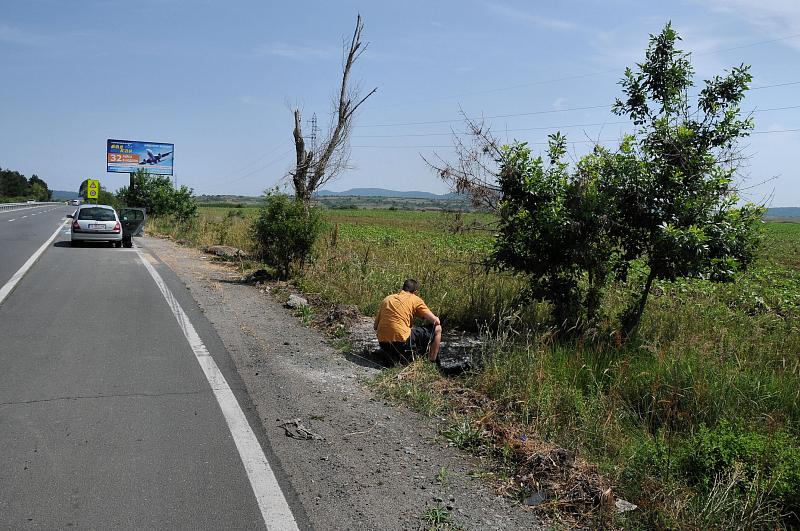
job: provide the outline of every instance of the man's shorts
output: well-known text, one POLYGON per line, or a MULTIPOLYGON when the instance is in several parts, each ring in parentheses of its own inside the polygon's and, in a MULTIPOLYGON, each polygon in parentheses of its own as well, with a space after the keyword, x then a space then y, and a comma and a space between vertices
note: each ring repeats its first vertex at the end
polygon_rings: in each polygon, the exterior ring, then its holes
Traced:
POLYGON ((408 361, 416 355, 426 354, 429 346, 434 336, 434 325, 430 324, 425 326, 413 326, 408 340, 404 342, 379 342, 380 346, 383 351, 392 356, 397 356, 401 360, 408 361))

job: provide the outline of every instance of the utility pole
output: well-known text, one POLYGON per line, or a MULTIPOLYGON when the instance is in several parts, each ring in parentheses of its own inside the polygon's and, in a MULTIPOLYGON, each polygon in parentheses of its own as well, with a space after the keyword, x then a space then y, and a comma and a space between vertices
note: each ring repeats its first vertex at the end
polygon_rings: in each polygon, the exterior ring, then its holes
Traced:
POLYGON ((312 118, 308 121, 311 126, 311 130, 309 138, 310 146, 310 151, 312 154, 312 159, 310 164, 308 173, 309 177, 313 177, 314 171, 314 164, 313 162, 317 155, 316 151, 317 147, 317 138, 319 129, 318 129, 316 113, 312 113, 312 118))

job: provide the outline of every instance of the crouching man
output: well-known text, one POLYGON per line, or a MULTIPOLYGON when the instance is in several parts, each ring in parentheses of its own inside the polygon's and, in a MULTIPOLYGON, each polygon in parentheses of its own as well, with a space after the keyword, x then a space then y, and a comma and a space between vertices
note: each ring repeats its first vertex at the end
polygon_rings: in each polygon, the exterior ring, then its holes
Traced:
POLYGON ((416 280, 408 279, 404 283, 401 291, 386 297, 382 302, 374 322, 374 326, 381 349, 391 356, 398 356, 401 360, 405 360, 416 355, 422 355, 427 352, 429 361, 435 362, 439 351, 442 329, 440 319, 432 313, 425 303, 417 294, 420 285, 416 280), (424 327, 418 326, 412 327, 412 322, 414 317, 428 321, 429 326, 424 327))

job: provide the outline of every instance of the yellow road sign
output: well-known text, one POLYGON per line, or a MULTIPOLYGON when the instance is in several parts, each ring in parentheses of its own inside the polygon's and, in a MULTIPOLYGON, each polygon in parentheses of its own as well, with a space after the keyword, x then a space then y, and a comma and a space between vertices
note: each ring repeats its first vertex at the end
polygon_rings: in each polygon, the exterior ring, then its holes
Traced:
POLYGON ((87 182, 87 199, 98 199, 100 187, 99 180, 89 179, 87 182))

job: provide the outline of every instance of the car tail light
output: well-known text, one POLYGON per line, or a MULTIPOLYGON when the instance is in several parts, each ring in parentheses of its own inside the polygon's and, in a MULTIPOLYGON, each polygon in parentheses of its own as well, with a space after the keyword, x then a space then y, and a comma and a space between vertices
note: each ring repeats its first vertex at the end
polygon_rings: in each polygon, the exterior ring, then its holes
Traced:
POLYGON ((116 222, 114 228, 113 227, 113 232, 120 232, 120 223, 118 222, 116 222))
POLYGON ((76 230, 80 230, 80 226, 77 219, 74 219, 72 224, 72 228, 76 230))

